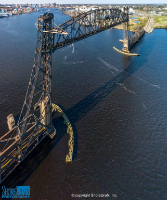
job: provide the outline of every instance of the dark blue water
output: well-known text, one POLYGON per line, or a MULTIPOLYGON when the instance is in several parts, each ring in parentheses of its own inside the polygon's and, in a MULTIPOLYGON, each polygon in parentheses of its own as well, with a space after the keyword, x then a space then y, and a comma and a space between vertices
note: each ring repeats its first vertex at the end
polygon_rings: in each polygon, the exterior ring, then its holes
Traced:
MULTIPOLYGON (((123 31, 115 29, 110 29, 56 51, 53 55, 53 101, 62 107, 72 123, 77 142, 74 161, 69 166, 65 162, 65 157, 68 152, 68 136, 62 122, 55 119, 54 123, 57 129, 57 137, 52 141, 46 139, 20 167, 8 179, 4 184, 9 187, 15 187, 21 185, 29 185, 31 189, 31 199, 57 199, 61 200, 74 199, 70 194, 109 194, 112 200, 112 194, 116 194, 118 199, 134 200, 139 199, 146 200, 167 199, 167 92, 167 29, 155 30, 150 34, 145 34, 130 52, 140 53, 140 57, 127 57, 114 51, 113 46, 122 49, 122 44, 118 42, 123 36, 123 31)), ((28 84, 34 58, 37 34, 35 23, 37 18, 43 11, 0 19, 0 117, 0 132, 2 136, 7 131, 6 116, 11 113, 15 115, 20 113, 28 84)), ((59 24, 69 19, 69 16, 63 15, 58 11, 51 9, 55 16, 55 23, 59 24)))

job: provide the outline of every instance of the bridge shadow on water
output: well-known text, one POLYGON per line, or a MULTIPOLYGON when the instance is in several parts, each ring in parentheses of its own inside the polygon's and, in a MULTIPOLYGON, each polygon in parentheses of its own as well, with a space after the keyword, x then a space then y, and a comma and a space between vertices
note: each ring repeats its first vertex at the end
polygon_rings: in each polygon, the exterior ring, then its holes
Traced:
MULTIPOLYGON (((79 102, 67 110, 63 109, 63 110, 68 117, 72 125, 74 133, 74 144, 75 142, 73 159, 75 159, 77 155, 78 141, 78 136, 76 125, 75 127, 76 122, 82 118, 93 108, 102 100, 106 97, 119 86, 120 83, 122 83, 142 66, 147 62, 147 59, 143 59, 138 62, 134 65, 131 64, 131 58, 124 56, 125 65, 124 70, 119 73, 113 78, 97 89, 79 102)), ((7 187, 8 188, 14 188, 17 186, 25 185, 24 184, 26 181, 40 164, 52 150, 55 146, 61 139, 66 133, 66 131, 67 127, 65 126, 59 125, 63 122, 62 120, 58 120, 58 117, 57 117, 53 119, 53 124, 56 124, 57 133, 55 138, 52 140, 48 137, 43 140, 33 151, 11 174, 2 184, 2 185, 7 187)), ((2 188, 1 186, 0 189, 2 188)))

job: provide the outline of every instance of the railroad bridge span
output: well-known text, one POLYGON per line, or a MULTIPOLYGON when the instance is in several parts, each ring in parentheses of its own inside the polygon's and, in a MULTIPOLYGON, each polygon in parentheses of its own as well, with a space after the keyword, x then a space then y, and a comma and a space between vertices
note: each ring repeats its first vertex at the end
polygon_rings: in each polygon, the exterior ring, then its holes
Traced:
POLYGON ((54 17, 52 13, 45 13, 37 19, 36 26, 38 31, 37 38, 37 44, 36 46, 34 63, 24 102, 23 104, 18 122, 5 134, 0 138, 0 142, 2 149, 0 153, 0 183, 2 183, 10 174, 31 152, 46 136, 50 136, 51 139, 56 135, 56 131, 52 124, 52 112, 57 111, 61 118, 62 116, 67 127, 67 133, 71 136, 68 143, 69 147, 69 152, 66 158, 66 162, 72 162, 73 152, 75 139, 73 135, 72 127, 67 117, 60 107, 52 103, 52 53, 63 47, 86 38, 122 23, 126 26, 129 20, 128 9, 124 9, 124 12, 115 8, 106 8, 104 9, 99 9, 80 14, 63 23, 58 26, 54 24, 54 17))

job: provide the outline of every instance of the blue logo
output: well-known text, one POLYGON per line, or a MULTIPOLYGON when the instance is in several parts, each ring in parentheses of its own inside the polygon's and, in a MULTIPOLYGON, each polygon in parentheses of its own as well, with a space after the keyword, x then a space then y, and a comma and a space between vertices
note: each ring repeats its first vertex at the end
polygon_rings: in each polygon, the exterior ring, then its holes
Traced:
POLYGON ((2 186, 2 198, 29 198, 30 196, 30 186, 16 186, 16 188, 5 188, 5 186, 2 186))

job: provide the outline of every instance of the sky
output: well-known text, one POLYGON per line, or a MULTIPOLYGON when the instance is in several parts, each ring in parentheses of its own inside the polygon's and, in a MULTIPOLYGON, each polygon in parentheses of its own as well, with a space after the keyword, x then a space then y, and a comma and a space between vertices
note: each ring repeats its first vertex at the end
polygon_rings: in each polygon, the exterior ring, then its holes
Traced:
POLYGON ((33 4, 41 4, 48 3, 65 4, 167 4, 167 0, 134 0, 136 1, 128 0, 113 0, 115 1, 109 0, 48 0, 50 1, 46 0, 1 0, 0 3, 1 4, 33 4))

